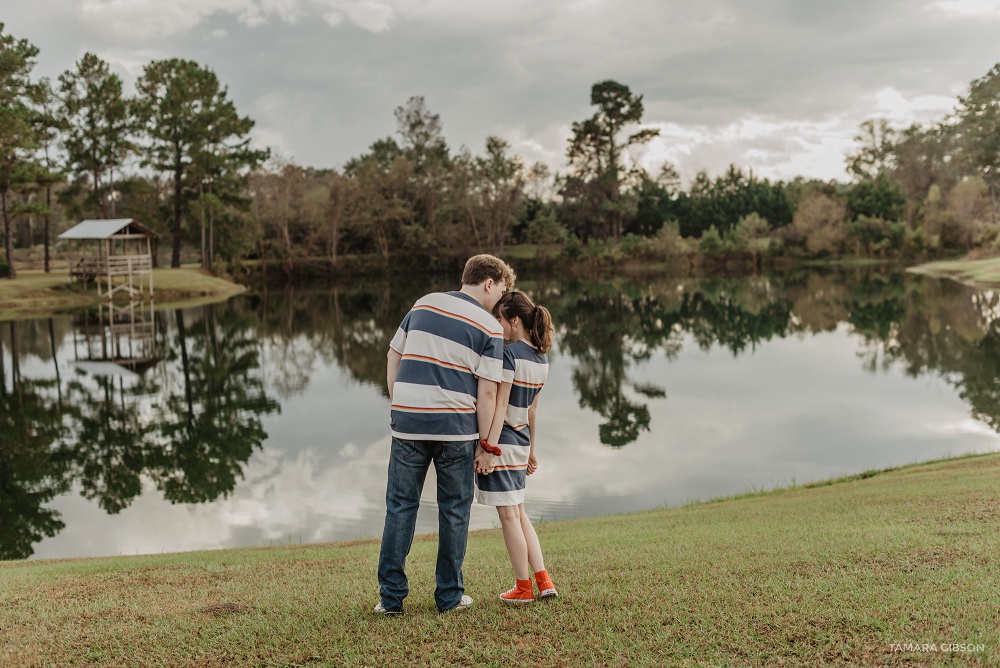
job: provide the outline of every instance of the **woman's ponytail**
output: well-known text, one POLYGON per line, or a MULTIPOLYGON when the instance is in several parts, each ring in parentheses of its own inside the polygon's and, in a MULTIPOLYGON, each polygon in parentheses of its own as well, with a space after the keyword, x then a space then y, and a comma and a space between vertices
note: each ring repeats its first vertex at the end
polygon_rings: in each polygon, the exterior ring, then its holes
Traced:
POLYGON ((530 337, 532 345, 541 353, 546 353, 552 348, 553 330, 552 319, 549 311, 544 307, 535 304, 532 312, 533 322, 530 331, 530 337))
POLYGON ((553 327, 550 312, 544 307, 536 305, 522 290, 512 290, 501 297, 494 309, 494 315, 510 320, 515 317, 519 318, 527 334, 532 345, 541 353, 545 353, 551 349, 553 340, 553 327))

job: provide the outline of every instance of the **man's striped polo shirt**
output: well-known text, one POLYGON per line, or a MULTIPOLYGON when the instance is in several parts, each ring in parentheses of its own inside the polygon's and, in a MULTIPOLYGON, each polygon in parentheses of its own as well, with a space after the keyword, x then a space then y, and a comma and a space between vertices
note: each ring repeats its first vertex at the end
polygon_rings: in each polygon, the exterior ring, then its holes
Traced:
POLYGON ((431 293, 417 301, 403 320, 390 345, 402 358, 393 388, 393 400, 391 408, 391 434, 400 439, 453 441, 478 440, 479 432, 476 411, 478 377, 500 383, 502 376, 503 338, 500 323, 474 298, 461 292, 431 293))

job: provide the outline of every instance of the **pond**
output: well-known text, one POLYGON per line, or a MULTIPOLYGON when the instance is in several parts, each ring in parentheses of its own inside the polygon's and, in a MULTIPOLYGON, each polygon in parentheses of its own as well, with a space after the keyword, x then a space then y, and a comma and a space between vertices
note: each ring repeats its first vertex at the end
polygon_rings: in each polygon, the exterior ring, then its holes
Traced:
MULTIPOLYGON (((389 445, 385 361, 388 342, 411 303, 427 291, 456 289, 451 277, 365 282, 259 292, 209 306, 160 312, 143 303, 109 314, 105 308, 49 319, 0 323, 0 559, 122 555, 379 537, 381 532, 389 445)), ((947 282, 871 267, 735 278, 625 278, 577 280, 538 277, 520 284, 552 312, 557 329, 549 379, 541 398, 538 427, 539 471, 529 479, 526 508, 536 522, 651 509, 974 452, 1000 450, 1000 296, 947 282)), ((433 469, 424 491, 417 531, 436 531, 433 469)), ((498 527, 494 509, 473 506, 472 528, 498 527)))

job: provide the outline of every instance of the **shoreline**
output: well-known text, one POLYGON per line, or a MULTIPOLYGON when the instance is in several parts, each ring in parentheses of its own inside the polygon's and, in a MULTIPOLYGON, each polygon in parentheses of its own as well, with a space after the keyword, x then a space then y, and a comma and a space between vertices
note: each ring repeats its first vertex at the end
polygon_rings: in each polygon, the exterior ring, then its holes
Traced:
POLYGON ((938 278, 947 278, 977 289, 990 289, 1000 287, 1000 257, 978 259, 963 259, 930 262, 906 268, 907 272, 938 278))
MULTIPOLYGON (((903 261, 866 258, 845 258, 821 261, 796 261, 774 258, 764 268, 740 255, 709 258, 681 256, 665 259, 625 259, 612 265, 579 259, 573 271, 585 274, 609 272, 620 275, 670 274, 675 275, 755 274, 762 269, 777 271, 799 268, 845 267, 892 264, 903 261)), ((96 306, 103 300, 92 287, 84 291, 78 283, 71 284, 63 271, 25 270, 20 271, 16 280, 0 279, 0 321, 31 319, 63 314, 74 309, 96 306)), ((202 305, 222 301, 248 290, 248 285, 236 283, 224 277, 211 276, 201 272, 197 265, 185 265, 178 269, 158 268, 154 270, 154 310, 202 305)), ((971 260, 935 261, 904 267, 905 272, 957 281, 975 288, 1000 288, 1000 257, 971 260)), ((562 266, 567 260, 554 261, 552 257, 514 252, 511 257, 518 263, 537 262, 537 266, 527 270, 527 274, 562 266)), ((295 282, 323 278, 306 270, 295 282)), ((251 271, 245 278, 251 281, 262 279, 251 271)), ((370 272, 362 271, 360 275, 369 276, 370 272)))
MULTIPOLYGON (((60 315, 75 309, 93 307, 107 300, 105 296, 98 296, 93 285, 85 291, 79 283, 70 283, 65 271, 54 271, 47 274, 40 270, 20 270, 15 280, 0 279, 0 321, 31 319, 60 315)), ((153 298, 154 310, 201 305, 221 301, 246 291, 246 286, 240 285, 223 278, 205 274, 195 265, 187 265, 179 268, 158 268, 153 270, 153 298)))
MULTIPOLYGON (((909 470, 982 458, 997 457, 1000 469, 1000 451, 968 453, 876 469, 800 484, 779 485, 772 488, 758 489, 753 486, 746 491, 669 506, 663 505, 647 509, 578 518, 547 520, 537 523, 546 525, 603 521, 619 517, 629 517, 652 513, 684 511, 723 504, 766 498, 786 494, 832 487, 909 470)), ((212 548, 196 550, 111 556, 62 557, 40 559, 0 560, 0 570, 22 566, 95 562, 111 560, 143 559, 162 556, 179 557, 194 555, 293 548, 312 548, 337 549, 380 544, 381 538, 359 538, 317 543, 300 543, 288 545, 278 545, 212 548)), ((491 536, 500 532, 499 528, 471 529, 468 536, 491 536)), ((437 533, 414 534, 413 542, 428 542, 437 540, 437 533)))

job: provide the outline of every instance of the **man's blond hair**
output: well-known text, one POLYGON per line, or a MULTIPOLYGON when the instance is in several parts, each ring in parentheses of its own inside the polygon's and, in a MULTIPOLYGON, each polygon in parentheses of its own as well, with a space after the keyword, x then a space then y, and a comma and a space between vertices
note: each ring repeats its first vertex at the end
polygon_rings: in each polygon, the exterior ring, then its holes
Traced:
POLYGON ((463 271, 462 280, 462 285, 479 285, 488 279, 492 279, 496 282, 503 282, 507 290, 512 289, 516 280, 515 271, 505 262, 492 254, 481 254, 469 258, 463 271))

